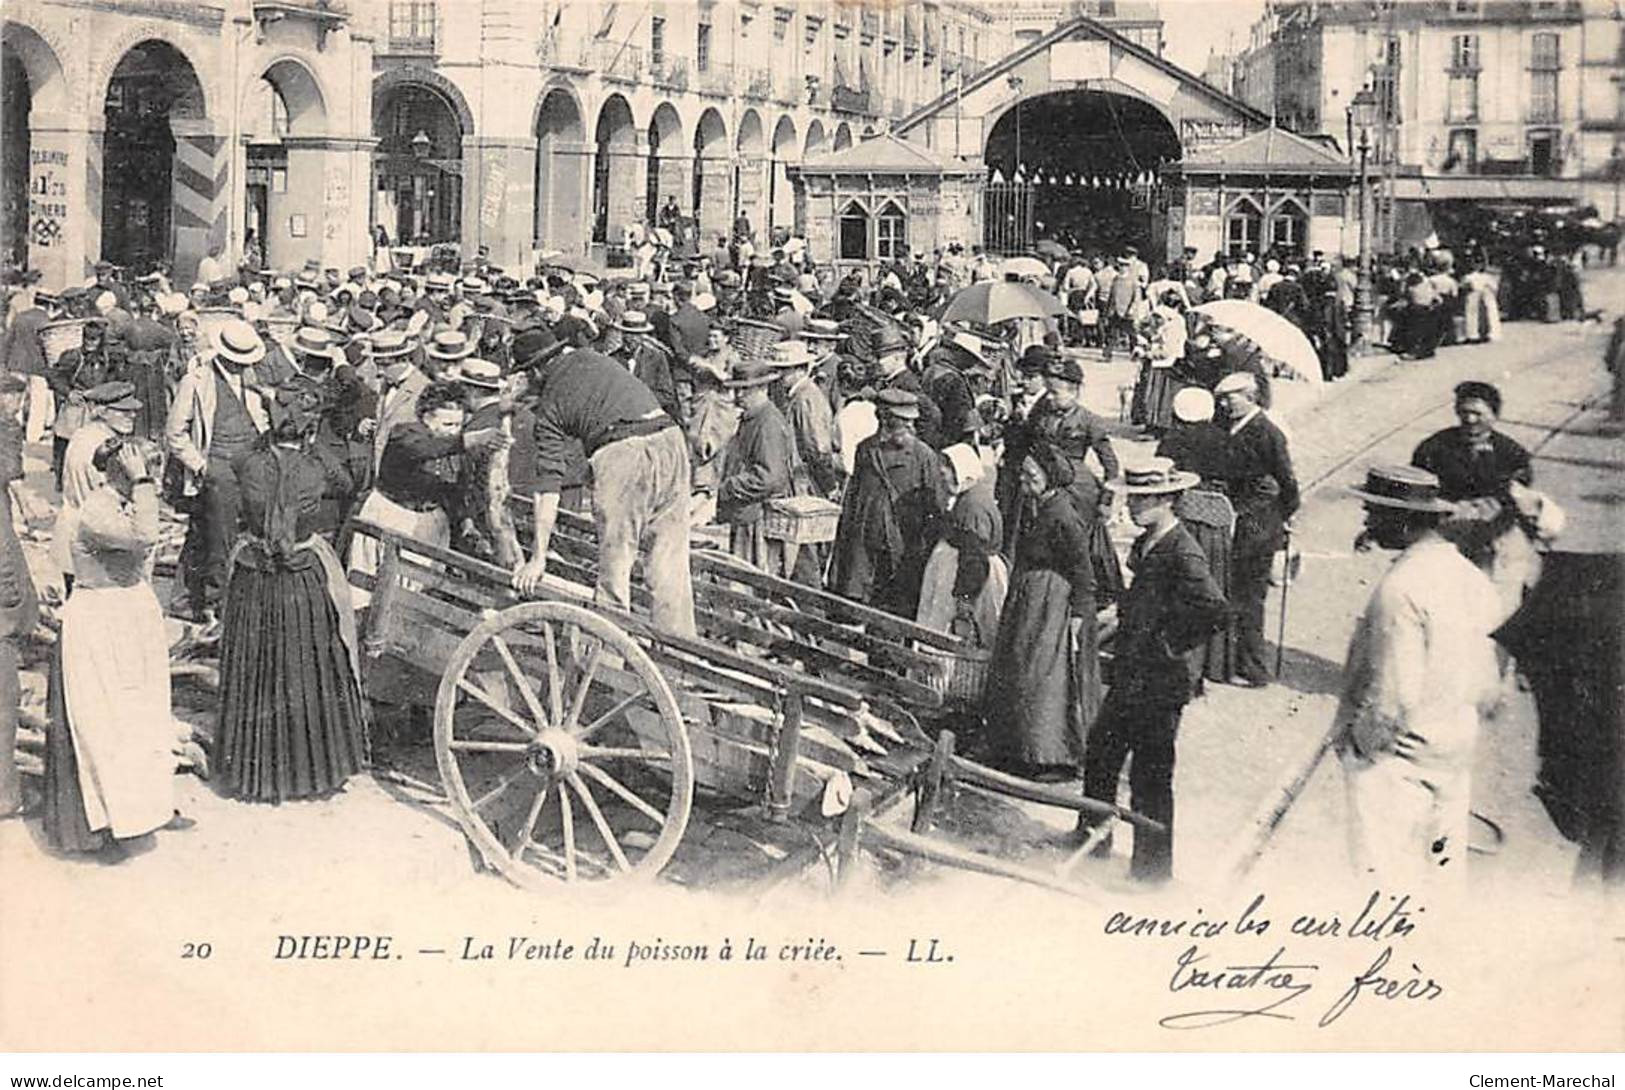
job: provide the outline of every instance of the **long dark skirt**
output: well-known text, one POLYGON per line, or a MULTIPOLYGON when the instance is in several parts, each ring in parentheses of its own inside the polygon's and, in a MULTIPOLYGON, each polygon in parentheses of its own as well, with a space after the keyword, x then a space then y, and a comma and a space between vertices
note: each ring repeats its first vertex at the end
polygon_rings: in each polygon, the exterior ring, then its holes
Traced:
POLYGON ((367 763, 367 713, 350 666, 320 564, 313 563, 290 570, 260 570, 240 563, 232 574, 223 615, 220 716, 214 758, 222 792, 243 800, 272 802, 322 796, 338 789, 367 763))
POLYGON ((1072 656, 1068 632, 1070 584, 1059 572, 1042 569, 1025 569, 1015 572, 1005 603, 983 703, 993 761, 1013 771, 1081 765, 1086 731, 1098 712, 1102 695, 1093 615, 1083 626, 1079 655, 1072 656))
MULTIPOLYGON (((1204 678, 1218 682, 1226 682, 1237 673, 1234 621, 1223 626, 1204 644, 1197 647, 1190 655, 1193 682, 1204 678)), ((1210 574, 1227 599, 1231 596, 1230 566, 1231 538, 1226 529, 1186 520, 1185 525, 1206 555, 1210 574)))
POLYGON ((1146 375, 1146 425, 1159 433, 1172 427, 1173 415, 1172 405, 1174 396, 1182 386, 1173 376, 1172 367, 1154 367, 1148 362, 1144 368, 1146 375))
POLYGON ((68 721, 62 681, 60 641, 53 650, 48 678, 46 743, 43 790, 43 829, 49 844, 57 851, 73 853, 96 853, 114 842, 109 829, 91 830, 88 825, 71 728, 68 721))

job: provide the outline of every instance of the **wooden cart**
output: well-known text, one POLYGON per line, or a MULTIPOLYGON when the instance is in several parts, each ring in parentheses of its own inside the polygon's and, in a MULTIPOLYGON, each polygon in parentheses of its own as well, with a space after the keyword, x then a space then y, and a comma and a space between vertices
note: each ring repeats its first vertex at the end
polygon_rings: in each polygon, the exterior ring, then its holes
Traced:
POLYGON ((963 760, 921 728, 944 700, 933 673, 962 648, 958 639, 753 569, 713 549, 691 552, 699 636, 689 639, 654 630, 648 619, 649 595, 635 569, 631 612, 592 602, 598 549, 590 520, 561 511, 545 585, 534 600, 519 599, 504 569, 358 521, 353 528, 381 545, 377 574, 351 573, 351 583, 371 596, 362 627, 364 682, 374 701, 433 704, 435 753, 444 792, 467 838, 487 865, 523 887, 547 886, 558 880, 646 878, 658 873, 678 848, 699 791, 761 804, 769 818, 828 824, 851 855, 861 831, 905 852, 1053 885, 1063 882, 920 836, 944 775, 954 775, 980 788, 1153 825, 1145 818, 1000 774, 963 760), (913 831, 882 828, 880 819, 908 798, 919 800, 913 831))

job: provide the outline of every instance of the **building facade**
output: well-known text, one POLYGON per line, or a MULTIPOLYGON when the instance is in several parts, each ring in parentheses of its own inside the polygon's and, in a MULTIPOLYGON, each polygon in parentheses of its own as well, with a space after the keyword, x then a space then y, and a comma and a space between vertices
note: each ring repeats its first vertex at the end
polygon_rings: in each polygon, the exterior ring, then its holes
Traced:
POLYGON ((1029 44, 1074 18, 1087 17, 1109 28, 1143 48, 1160 56, 1164 48, 1163 22, 1157 0, 984 0, 984 7, 1016 47, 1029 44))
POLYGON ((100 258, 141 270, 163 261, 184 281, 212 249, 233 264, 252 243, 275 268, 315 261, 344 268, 371 254, 370 230, 382 226, 393 244, 453 243, 468 255, 483 247, 496 263, 524 268, 538 254, 589 255, 672 203, 707 236, 727 232, 742 215, 759 234, 795 222, 787 169, 809 155, 844 148, 944 94, 1010 50, 1010 37, 983 5, 957 0, 897 4, 816 0, 221 0, 7 0, 4 6, 3 185, 0 250, 41 269, 50 287, 81 281, 100 258))
POLYGON ((7 0, 0 29, 3 75, 4 177, 0 245, 6 258, 38 268, 50 289, 80 282, 102 258, 142 271, 162 262, 184 283, 211 250, 233 258, 242 251, 254 204, 255 244, 291 264, 311 258, 336 267, 360 260, 367 251, 366 221, 356 214, 370 186, 372 41, 340 0, 232 0, 216 3, 182 3, 165 0, 7 0))
POLYGON ((982 7, 957 0, 912 4, 659 0, 646 3, 535 2, 531 0, 373 0, 370 10, 379 21, 373 96, 378 165, 369 216, 395 239, 484 247, 498 264, 524 266, 539 252, 586 255, 618 243, 628 225, 652 221, 672 207, 707 240, 730 232, 741 216, 759 236, 794 225, 794 200, 786 171, 805 157, 847 147, 939 95, 969 71, 1006 52, 1008 41, 982 7))
POLYGON ((1348 0, 1344 2, 1272 0, 1247 49, 1234 61, 1235 94, 1294 131, 1329 135, 1347 149, 1355 140, 1346 112, 1354 95, 1367 86, 1376 93, 1379 113, 1372 159, 1386 186, 1402 201, 1493 199, 1572 200, 1610 209, 1625 113, 1625 92, 1620 77, 1625 56, 1625 25, 1619 0, 1348 0))

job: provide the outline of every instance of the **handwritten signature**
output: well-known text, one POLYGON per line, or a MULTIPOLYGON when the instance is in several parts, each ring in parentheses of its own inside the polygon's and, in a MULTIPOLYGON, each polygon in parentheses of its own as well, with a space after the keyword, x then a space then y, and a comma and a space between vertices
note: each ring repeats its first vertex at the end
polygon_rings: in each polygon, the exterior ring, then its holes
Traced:
MULTIPOLYGON (((1285 1010, 1315 987, 1314 975, 1322 968, 1317 964, 1287 962, 1285 946, 1279 948, 1260 964, 1217 966, 1194 944, 1179 954, 1168 984, 1169 993, 1224 994, 1228 1005, 1177 1013, 1158 1019, 1163 1028, 1186 1030, 1205 1029, 1253 1018, 1293 1021, 1298 1016, 1285 1010)), ((1359 1000, 1368 996, 1389 1001, 1412 1002, 1433 1001, 1444 994, 1444 988, 1412 962, 1413 976, 1391 976, 1385 973, 1394 953, 1392 946, 1384 948, 1368 968, 1356 975, 1334 1003, 1321 1014, 1316 1024, 1323 1029, 1337 1021, 1359 1000)))

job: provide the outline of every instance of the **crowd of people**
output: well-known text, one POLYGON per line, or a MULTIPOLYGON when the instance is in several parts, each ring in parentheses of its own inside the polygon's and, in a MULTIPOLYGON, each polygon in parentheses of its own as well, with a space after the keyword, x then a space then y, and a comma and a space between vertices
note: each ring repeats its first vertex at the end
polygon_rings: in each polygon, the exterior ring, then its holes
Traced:
MULTIPOLYGON (((105 264, 83 288, 46 298, 29 272, 10 272, 4 366, 10 418, 36 443, 50 436, 60 505, 52 550, 66 594, 53 688, 46 825, 61 848, 94 850, 186 821, 170 803, 167 647, 151 574, 162 506, 186 519, 176 592, 166 609, 220 635, 221 691, 212 773, 228 796, 266 802, 326 796, 369 763, 372 713, 360 687, 353 571, 376 570, 376 543, 348 532, 353 517, 501 564, 524 593, 542 586, 559 508, 590 512, 599 529, 599 601, 630 609, 633 562, 641 549, 657 627, 684 636, 697 631, 688 564, 693 528, 716 523, 739 561, 959 636, 988 662, 986 691, 964 720, 977 756, 1034 780, 1081 780, 1088 796, 1111 802, 1128 761, 1134 806, 1168 830, 1135 835, 1133 874, 1154 881, 1172 874, 1174 741, 1183 707, 1209 683, 1271 684, 1263 611, 1274 560, 1300 501, 1287 436, 1268 411, 1278 364, 1192 309, 1207 299, 1254 299, 1301 328, 1330 380, 1347 373, 1351 272, 1314 253, 1301 261, 1221 255, 1200 266, 1193 250, 1155 272, 1130 248, 1107 261, 1059 255, 1023 276, 1056 293, 1061 312, 987 324, 943 321, 944 305, 975 282, 1019 278, 982 250, 957 247, 838 279, 793 238, 759 250, 722 236, 713 251, 679 257, 643 237, 633 272, 612 278, 549 264, 522 278, 480 260, 456 275, 373 268, 244 269, 176 291, 160 273, 128 283, 105 264), (1083 403, 1089 370, 1125 350, 1141 365, 1125 421, 1104 421, 1083 403), (830 539, 789 547, 771 514, 839 511, 830 539), (1123 459, 1112 438, 1135 426, 1157 441, 1156 458, 1123 459), (118 733, 133 706, 153 710, 150 738, 118 733), (77 322, 78 343, 53 357, 51 332, 77 322), (1114 523, 1138 534, 1124 558, 1111 532, 1114 523), (528 528, 503 515, 512 496, 531 514, 528 528)), ((1516 525, 1528 464, 1502 455, 1489 467, 1445 440, 1423 459, 1449 501, 1485 501, 1477 520, 1516 525)), ((1406 293, 1384 307, 1405 350, 1424 357, 1437 342, 1443 305, 1406 293)), ((1493 335, 1496 291, 1472 271, 1452 295, 1493 335)), ((1494 418, 1500 405, 1481 391, 1461 403, 1494 418)), ((1438 250, 1427 284, 1452 276, 1438 250)), ((7 615, 17 630, 33 608, 21 600, 7 615)))

